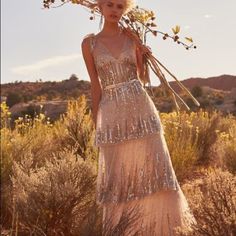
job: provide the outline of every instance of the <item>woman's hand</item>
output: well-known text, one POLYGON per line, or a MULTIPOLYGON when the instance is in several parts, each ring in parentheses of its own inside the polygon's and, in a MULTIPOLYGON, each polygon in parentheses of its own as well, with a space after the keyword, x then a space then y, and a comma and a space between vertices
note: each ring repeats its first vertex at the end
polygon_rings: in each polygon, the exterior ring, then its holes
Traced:
POLYGON ((143 55, 148 55, 152 54, 151 48, 148 46, 143 44, 140 46, 140 50, 143 55))

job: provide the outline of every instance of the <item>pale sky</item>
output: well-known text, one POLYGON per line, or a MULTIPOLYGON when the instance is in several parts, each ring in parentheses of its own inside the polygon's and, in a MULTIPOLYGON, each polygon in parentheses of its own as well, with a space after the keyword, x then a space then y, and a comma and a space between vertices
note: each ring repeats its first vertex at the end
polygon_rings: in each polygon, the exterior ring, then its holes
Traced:
MULTIPOLYGON (((42 4, 43 0, 1 0, 1 84, 17 81, 35 81, 41 78, 44 81, 60 81, 69 78, 71 74, 76 74, 80 79, 89 80, 89 79, 81 53, 81 43, 84 36, 89 33, 97 33, 99 29, 99 18, 95 21, 89 21, 90 14, 86 9, 78 5, 67 4, 59 8, 42 10, 42 4)), ((236 0, 194 0, 140 0, 136 3, 141 7, 151 9, 156 13, 158 29, 171 34, 171 28, 176 25, 180 25, 181 29, 180 36, 185 37, 192 37, 198 48, 194 50, 187 51, 184 47, 174 43, 170 40, 163 41, 161 36, 156 37, 149 35, 148 43, 152 48, 154 55, 180 80, 186 79, 192 77, 202 77, 204 78, 226 74, 236 75, 236 47, 235 43, 236 33, 236 0)), ((153 85, 159 85, 159 80, 153 74, 151 80, 153 85)), ((174 80, 171 78, 166 78, 170 81, 174 80)))

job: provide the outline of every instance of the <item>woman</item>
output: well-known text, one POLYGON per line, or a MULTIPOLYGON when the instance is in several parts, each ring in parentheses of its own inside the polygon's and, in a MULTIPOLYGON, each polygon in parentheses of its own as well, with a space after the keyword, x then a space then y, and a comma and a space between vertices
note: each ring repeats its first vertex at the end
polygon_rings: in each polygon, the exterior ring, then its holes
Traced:
POLYGON ((190 210, 186 199, 178 183, 173 169, 158 110, 140 82, 146 82, 143 77, 144 71, 142 60, 143 53, 151 53, 148 48, 142 45, 131 35, 130 31, 122 30, 118 23, 120 19, 132 6, 133 2, 128 0, 98 0, 98 5, 105 20, 102 30, 97 34, 91 34, 84 38, 82 45, 83 56, 91 82, 92 107, 94 121, 96 128, 95 145, 99 147, 99 165, 97 181, 97 203, 102 204, 103 210, 103 227, 105 235, 131 235, 156 236, 175 235, 175 227, 180 226, 191 228, 191 224, 196 222, 190 210))

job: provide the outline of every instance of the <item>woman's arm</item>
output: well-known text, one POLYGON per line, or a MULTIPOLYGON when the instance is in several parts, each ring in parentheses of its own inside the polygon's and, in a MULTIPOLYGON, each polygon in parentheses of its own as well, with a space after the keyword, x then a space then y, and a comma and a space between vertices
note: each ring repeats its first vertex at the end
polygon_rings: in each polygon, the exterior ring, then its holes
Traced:
POLYGON ((139 77, 144 84, 149 83, 150 81, 149 75, 147 70, 148 70, 145 56, 149 54, 152 54, 151 48, 143 44, 140 38, 128 27, 126 27, 125 29, 124 27, 124 32, 134 41, 134 45, 136 54, 137 68, 137 70, 139 77))
POLYGON ((137 66, 138 74, 140 78, 143 78, 144 72, 143 59, 143 55, 140 49, 140 48, 135 45, 136 49, 135 51, 136 51, 137 66))
POLYGON ((91 88, 92 106, 92 110, 93 120, 95 124, 95 129, 96 127, 97 113, 99 104, 101 97, 101 88, 94 62, 94 60, 91 52, 90 43, 90 37, 84 38, 81 45, 83 57, 85 62, 88 73, 90 78, 91 84, 91 88))
POLYGON ((147 70, 148 70, 146 62, 146 58, 144 58, 146 53, 151 53, 150 49, 146 46, 135 45, 136 49, 135 52, 136 50, 137 67, 137 69, 139 77, 144 84, 149 83, 150 81, 149 74, 147 70))

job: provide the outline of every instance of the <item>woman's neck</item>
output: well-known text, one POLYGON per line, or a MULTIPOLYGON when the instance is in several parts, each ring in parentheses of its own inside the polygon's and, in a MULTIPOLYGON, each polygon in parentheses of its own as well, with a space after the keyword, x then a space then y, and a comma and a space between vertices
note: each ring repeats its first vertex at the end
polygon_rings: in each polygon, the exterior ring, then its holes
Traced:
POLYGON ((101 31, 101 33, 105 36, 110 36, 110 37, 114 36, 118 36, 121 32, 121 28, 118 24, 117 22, 109 22, 105 21, 103 28, 101 31))

